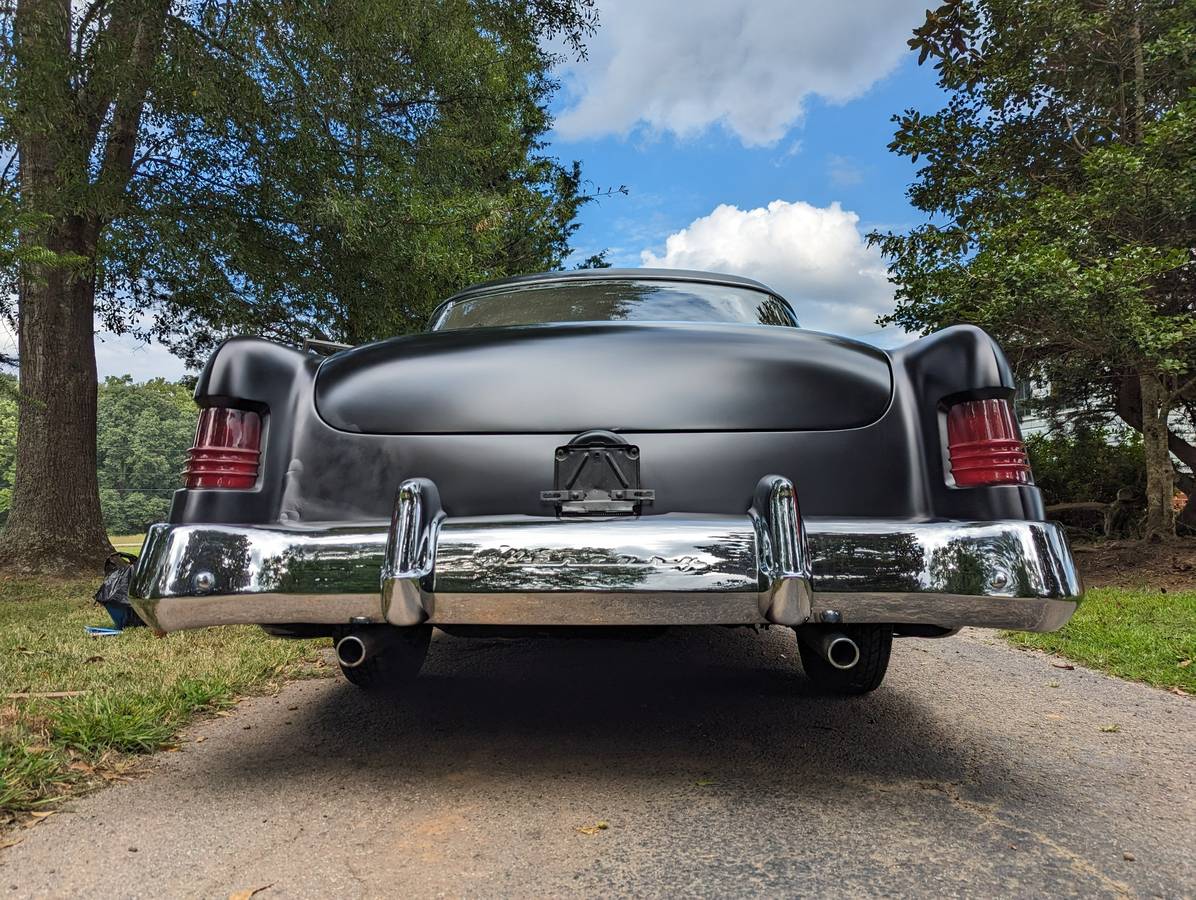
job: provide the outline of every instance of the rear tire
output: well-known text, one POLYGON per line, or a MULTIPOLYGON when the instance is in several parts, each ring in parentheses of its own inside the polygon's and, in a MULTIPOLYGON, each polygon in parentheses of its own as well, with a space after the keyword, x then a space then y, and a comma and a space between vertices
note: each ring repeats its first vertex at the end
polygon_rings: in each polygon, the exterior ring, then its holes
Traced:
POLYGON ((893 626, 880 624, 859 624, 834 626, 803 626, 803 628, 833 630, 852 638, 859 647, 859 660, 852 668, 844 670, 838 669, 829 664, 820 653, 798 637, 798 646, 803 670, 819 692, 838 695, 861 695, 875 690, 883 681, 889 664, 893 637, 893 626))
MULTIPOLYGON (((394 635, 386 647, 355 667, 340 666, 342 673, 349 682, 367 692, 386 693, 392 692, 414 680, 417 676, 427 656, 432 630, 431 626, 393 628, 394 635)), ((339 634, 334 640, 334 644, 340 638, 339 634)))

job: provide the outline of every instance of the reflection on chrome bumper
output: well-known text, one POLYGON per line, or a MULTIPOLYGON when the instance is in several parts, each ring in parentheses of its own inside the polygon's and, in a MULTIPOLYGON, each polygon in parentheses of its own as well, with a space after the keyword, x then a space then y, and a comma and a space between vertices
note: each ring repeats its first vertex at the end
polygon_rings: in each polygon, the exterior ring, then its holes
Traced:
POLYGON ((934 625, 949 628, 972 625, 1039 631, 1058 629, 1071 616, 1082 590, 1061 528, 1054 523, 803 519, 790 482, 774 475, 762 480, 751 508, 744 516, 682 514, 602 519, 507 517, 447 518, 441 509, 435 485, 421 479, 401 485, 392 522, 318 526, 157 525, 151 528, 130 589, 134 604, 146 622, 163 631, 222 624, 389 622, 393 624, 787 624, 828 621, 934 625))

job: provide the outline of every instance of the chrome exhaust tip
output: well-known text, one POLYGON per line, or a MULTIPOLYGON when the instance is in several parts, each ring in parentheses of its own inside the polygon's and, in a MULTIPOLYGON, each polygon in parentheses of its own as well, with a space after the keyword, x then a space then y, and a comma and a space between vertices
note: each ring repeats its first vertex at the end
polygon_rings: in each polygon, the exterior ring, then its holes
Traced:
POLYGON ((840 632, 825 632, 799 629, 799 638, 818 653, 833 668, 846 671, 853 668, 858 664, 860 657, 859 645, 851 638, 840 632))
POLYGON ((355 668, 363 664, 370 657, 370 649, 363 637, 357 634, 348 634, 335 643, 335 651, 338 662, 343 668, 355 668))
POLYGON ((820 649, 823 656, 830 665, 839 670, 848 670, 852 668, 859 662, 860 656, 859 648, 854 640, 840 633, 833 633, 823 637, 820 649))

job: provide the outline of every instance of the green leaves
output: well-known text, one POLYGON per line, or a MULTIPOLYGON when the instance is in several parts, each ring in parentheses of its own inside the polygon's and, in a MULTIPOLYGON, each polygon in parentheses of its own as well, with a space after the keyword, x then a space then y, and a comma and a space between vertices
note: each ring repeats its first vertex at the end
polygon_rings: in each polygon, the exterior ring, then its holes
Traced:
MULTIPOLYGON (((1149 415, 1166 423, 1169 411, 1179 405, 1196 422, 1196 396, 1182 387, 1196 372, 1196 75, 1191 53, 1196 1, 1093 4, 1083 0, 955 0, 928 14, 910 46, 938 59, 939 83, 949 99, 938 112, 908 110, 899 117, 891 150, 922 164, 908 196, 929 220, 906 233, 874 233, 868 237, 890 259, 897 309, 882 321, 922 332, 965 321, 979 325, 997 336, 1023 378, 1034 374, 1060 388, 1059 401, 1141 425, 1140 375, 1162 383, 1160 406, 1149 415)), ((1146 443, 1156 472, 1170 469, 1165 433, 1146 443)), ((1160 486, 1152 509, 1161 517, 1171 489, 1160 486)))
POLYGON ((113 534, 142 533, 148 525, 167 518, 173 492, 180 487, 186 452, 192 442, 197 414, 189 389, 159 378, 140 384, 126 376, 107 378, 100 388, 98 402, 97 462, 101 504, 106 528, 113 534))
POLYGON ((1037 363, 1149 369, 1178 374, 1192 370, 1196 354, 1191 236, 1196 217, 1196 69, 1176 49, 1196 20, 1196 4, 1152 2, 1130 6, 1095 7, 1079 0, 988 0, 982 3, 952 2, 929 14, 910 45, 953 62, 968 50, 969 79, 943 69, 939 84, 950 94, 947 106, 933 114, 910 110, 899 118, 893 149, 925 164, 909 192, 913 203, 936 219, 905 234, 879 233, 871 236, 891 260, 899 305, 888 321, 919 331, 961 321, 975 322, 993 331, 1015 358, 1031 358, 1037 363), (1142 61, 1143 75, 1137 75, 1135 53, 1142 61))
POLYGON ((553 37, 578 54, 597 21, 594 0, 431 0, 419 3, 370 0, 350 4, 237 2, 225 4, 131 0, 73 5, 70 20, 38 31, 45 39, 16 41, 17 23, 10 11, 0 28, 0 151, 11 155, 22 136, 34 135, 53 176, 36 196, 16 191, 14 164, 0 181, 0 311, 9 311, 18 273, 71 264, 77 277, 95 278, 99 317, 105 328, 153 334, 197 364, 225 334, 247 332, 292 342, 313 336, 358 342, 418 328, 437 301, 470 282, 559 266, 569 253, 577 209, 586 201, 579 169, 545 155, 554 56, 543 47, 553 37), (133 122, 131 163, 117 172, 110 163, 121 144, 116 108, 145 78, 149 84, 133 122), (95 255, 65 257, 55 241, 73 215, 95 230, 95 255), (151 54, 134 56, 134 35, 159 33, 151 54))

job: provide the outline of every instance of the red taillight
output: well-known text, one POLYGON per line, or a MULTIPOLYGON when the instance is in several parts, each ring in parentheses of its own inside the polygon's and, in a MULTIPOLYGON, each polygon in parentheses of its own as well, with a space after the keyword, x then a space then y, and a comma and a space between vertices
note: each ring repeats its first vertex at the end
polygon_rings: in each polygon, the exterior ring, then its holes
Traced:
POLYGON ((952 475, 958 486, 972 486, 1008 483, 1031 483, 1031 471, 1018 425, 1010 402, 1002 399, 966 401, 951 407, 947 415, 948 444, 952 475))
POLYGON ((259 461, 261 433, 261 419, 257 412, 210 406, 200 411, 194 445, 188 453, 184 475, 186 488, 252 488, 256 483, 259 461))

